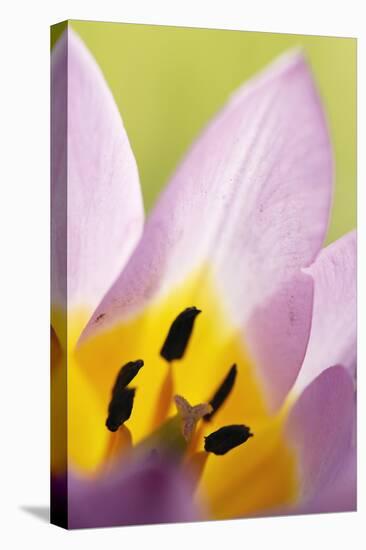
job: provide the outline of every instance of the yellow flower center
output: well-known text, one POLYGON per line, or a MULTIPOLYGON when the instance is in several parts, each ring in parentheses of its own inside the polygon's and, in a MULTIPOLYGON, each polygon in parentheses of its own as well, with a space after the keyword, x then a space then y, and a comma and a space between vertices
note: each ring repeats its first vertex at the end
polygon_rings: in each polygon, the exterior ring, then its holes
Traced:
MULTIPOLYGON (((199 276, 195 274, 191 279, 168 295, 151 304, 132 319, 116 324, 111 328, 99 333, 77 347, 77 341, 92 312, 86 309, 70 312, 68 320, 68 366, 67 370, 68 398, 67 440, 69 466, 88 475, 98 475, 110 451, 115 436, 106 429, 105 422, 113 384, 122 365, 138 358, 142 358, 145 364, 132 384, 137 388, 131 417, 117 433, 123 443, 117 449, 124 447, 131 434, 132 444, 136 445, 155 431, 170 417, 176 415, 174 395, 179 394, 192 403, 207 403, 225 378, 231 365, 237 364, 237 377, 229 397, 209 421, 198 420, 196 436, 190 446, 190 457, 184 465, 197 473, 197 497, 207 510, 209 517, 226 518, 254 514, 293 502, 297 494, 296 459, 283 437, 283 426, 287 413, 286 407, 275 416, 271 415, 266 405, 263 393, 241 334, 231 325, 212 281, 205 277, 205 285, 198 285, 199 276), (179 312, 193 304, 203 311, 196 322, 184 357, 169 364, 160 355, 161 348, 173 321, 179 312), (205 436, 227 424, 247 424, 255 435, 243 445, 222 456, 210 454, 202 460, 205 436)), ((55 457, 53 469, 62 469, 63 463, 55 457)))

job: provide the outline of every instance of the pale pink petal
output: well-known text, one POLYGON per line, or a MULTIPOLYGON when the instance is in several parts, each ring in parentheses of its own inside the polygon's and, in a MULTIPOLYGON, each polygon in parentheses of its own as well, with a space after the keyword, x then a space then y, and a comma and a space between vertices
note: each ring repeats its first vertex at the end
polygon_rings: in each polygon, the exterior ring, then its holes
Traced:
MULTIPOLYGON (((294 382, 303 359, 310 328, 312 300, 312 279, 298 270, 313 262, 322 244, 327 226, 331 191, 332 165, 329 140, 321 104, 308 66, 301 54, 296 52, 286 56, 237 92, 220 114, 213 120, 193 147, 173 178, 150 217, 144 234, 132 259, 97 309, 84 335, 107 326, 141 308, 152 298, 157 299, 196 270, 203 268, 211 275, 232 322, 241 330, 246 343, 253 356, 271 403, 278 404, 294 382), (101 312, 105 314, 100 323, 95 323, 101 312)), ((199 284, 196 299, 192 304, 199 306, 199 284)), ((200 284, 206 285, 203 277, 200 284)))
POLYGON ((353 231, 327 247, 321 252, 315 262, 307 271, 314 278, 314 296, 313 317, 310 338, 304 362, 295 385, 296 390, 300 391, 323 370, 331 365, 340 364, 354 372, 356 364, 357 312, 357 296, 356 279, 357 275, 356 254, 356 232, 353 231))
POLYGON ((356 478, 355 449, 355 426, 356 402, 354 383, 352 377, 344 367, 336 366, 324 370, 303 392, 290 413, 286 428, 287 440, 294 449, 298 457, 300 485, 299 510, 305 509, 309 512, 324 511, 331 495, 338 500, 333 502, 332 509, 355 509, 355 482, 356 478))
POLYGON ((68 27, 53 49, 51 64, 52 96, 51 107, 52 123, 52 284, 54 301, 60 305, 66 305, 66 286, 69 305, 84 306, 94 309, 118 274, 129 256, 141 233, 143 221, 143 210, 136 163, 117 107, 99 68, 79 37, 68 27))

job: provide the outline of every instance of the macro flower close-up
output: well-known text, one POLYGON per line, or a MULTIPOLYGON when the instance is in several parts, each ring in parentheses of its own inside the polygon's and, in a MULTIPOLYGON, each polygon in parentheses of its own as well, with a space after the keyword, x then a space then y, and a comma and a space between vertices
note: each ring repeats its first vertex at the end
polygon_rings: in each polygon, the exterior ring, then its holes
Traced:
POLYGON ((332 145, 323 103, 306 56, 301 50, 289 51, 240 87, 200 133, 164 188, 152 211, 145 216, 137 163, 117 105, 100 68, 80 37, 68 27, 53 47, 51 63, 52 169, 52 244, 52 423, 59 426, 51 444, 52 494, 55 516, 65 514, 67 527, 75 528, 225 519, 288 514, 348 511, 356 509, 356 230, 325 246, 332 202, 334 170, 332 145), (67 386, 67 400, 59 395, 67 386))

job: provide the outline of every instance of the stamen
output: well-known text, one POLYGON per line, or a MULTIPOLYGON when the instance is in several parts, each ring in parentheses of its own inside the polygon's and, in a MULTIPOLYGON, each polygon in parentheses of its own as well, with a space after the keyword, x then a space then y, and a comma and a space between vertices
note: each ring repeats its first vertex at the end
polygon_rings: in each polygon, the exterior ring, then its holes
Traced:
POLYGON ((195 319, 201 311, 195 307, 189 307, 179 314, 173 322, 169 330, 168 334, 161 350, 160 355, 169 362, 175 359, 181 359, 185 353, 193 328, 195 319))
POLYGON ((213 416, 217 411, 223 404, 231 392, 236 378, 237 372, 237 367, 235 363, 230 369, 227 375, 215 393, 213 397, 209 402, 212 407, 212 412, 204 416, 204 420, 207 421, 211 420, 213 416))
POLYGON ((135 377, 144 364, 143 360, 139 359, 139 360, 129 362, 121 368, 117 376, 112 392, 112 399, 116 393, 122 390, 127 387, 127 386, 135 377))
POLYGON ((113 466, 114 462, 115 462, 117 458, 120 464, 121 460, 128 455, 128 454, 132 449, 132 436, 129 430, 126 425, 122 425, 117 431, 110 434, 108 443, 105 454, 104 459, 101 465, 101 469, 105 471, 107 465, 113 466))
POLYGON ((130 418, 132 411, 135 392, 135 388, 127 388, 127 386, 135 377, 144 364, 144 362, 140 359, 138 360, 129 362, 120 369, 113 387, 111 400, 108 409, 108 416, 106 422, 106 427, 113 432, 117 431, 120 426, 130 418))
POLYGON ((152 416, 152 427, 154 428, 160 425, 167 417, 171 406, 174 390, 174 382, 172 365, 169 364, 160 388, 159 394, 159 398, 156 404, 155 411, 152 416))
POLYGON ((244 425, 231 425, 223 427, 207 436, 205 439, 205 443, 204 447, 207 452, 211 452, 217 455, 223 455, 232 449, 244 443, 254 435, 250 432, 250 428, 244 425))
POLYGON ((116 393, 113 396, 108 409, 108 416, 106 422, 106 426, 109 430, 113 432, 117 431, 120 426, 130 418, 132 411, 134 398, 136 389, 134 388, 124 388, 124 389, 116 393))
POLYGON ((135 388, 127 388, 128 384, 133 380, 143 365, 144 363, 141 358, 136 361, 131 361, 122 367, 118 374, 112 390, 112 398, 109 404, 108 411, 108 416, 105 424, 110 432, 116 432, 120 426, 130 418, 132 412, 133 402, 136 390, 135 388))
POLYGON ((182 422, 182 432, 184 437, 186 441, 190 440, 194 432, 196 424, 205 415, 210 413, 212 409, 211 405, 206 403, 200 404, 195 406, 191 406, 185 398, 177 394, 174 398, 178 412, 181 418, 182 422))

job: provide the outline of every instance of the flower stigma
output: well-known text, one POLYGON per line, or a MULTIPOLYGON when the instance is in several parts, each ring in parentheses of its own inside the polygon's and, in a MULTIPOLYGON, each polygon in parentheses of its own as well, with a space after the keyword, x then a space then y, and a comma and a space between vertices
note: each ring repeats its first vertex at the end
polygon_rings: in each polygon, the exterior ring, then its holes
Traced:
POLYGON ((195 429, 196 423, 202 418, 206 415, 212 413, 212 406, 207 403, 200 404, 195 406, 191 406, 187 400, 183 397, 179 395, 175 395, 174 399, 177 409, 182 421, 182 433, 186 441, 190 441, 195 429))

